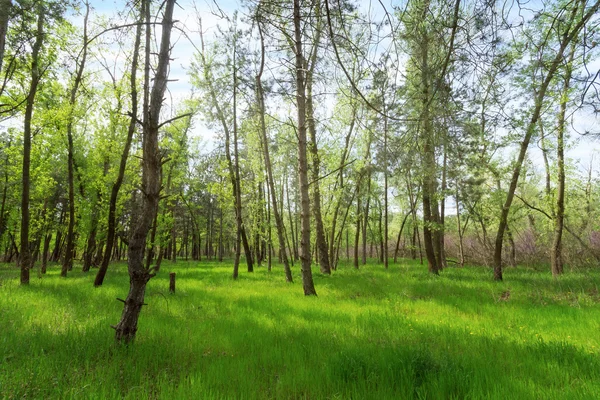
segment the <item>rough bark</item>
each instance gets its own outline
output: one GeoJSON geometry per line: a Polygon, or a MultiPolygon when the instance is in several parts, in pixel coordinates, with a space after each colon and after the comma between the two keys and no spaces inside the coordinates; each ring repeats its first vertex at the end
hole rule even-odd
{"type": "MultiPolygon", "coordinates": [[[[120,321],[115,328],[117,341],[128,343],[134,340],[136,334],[139,315],[144,302],[145,289],[148,281],[153,275],[152,269],[145,268],[144,257],[147,236],[157,211],[160,198],[160,186],[161,156],[159,150],[159,123],[160,113],[167,84],[171,45],[170,40],[173,23],[173,11],[175,4],[175,0],[167,0],[164,9],[161,32],[160,48],[153,86],[149,98],[148,108],[144,108],[143,126],[142,197],[141,211],[131,229],[128,248],[128,270],[130,278],[130,289],[127,297],[124,302],[124,308],[120,321]]],[[[150,20],[149,1],[143,2],[148,30],[150,20]]],[[[145,51],[148,62],[150,48],[147,44],[145,51]]],[[[145,87],[147,88],[150,83],[146,74],[145,87]]]]}
{"type": "Polygon", "coordinates": [[[20,251],[19,263],[20,265],[20,282],[23,286],[29,284],[30,275],[29,271],[32,265],[30,250],[29,235],[30,209],[29,211],[30,195],[30,175],[31,153],[32,118],[35,98],[40,80],[40,68],[39,64],[40,52],[44,38],[44,20],[45,13],[42,7],[38,11],[36,32],[35,33],[35,41],[32,49],[31,60],[31,79],[26,104],[24,119],[23,144],[22,185],[21,212],[20,251]]]}
{"type": "Polygon", "coordinates": [[[310,236],[310,204],[308,174],[307,147],[306,103],[305,81],[303,47],[302,40],[300,0],[294,0],[293,7],[294,41],[295,61],[297,117],[298,151],[298,169],[301,203],[301,251],[300,256],[304,295],[316,295],[312,274],[311,265],[310,236]]]}

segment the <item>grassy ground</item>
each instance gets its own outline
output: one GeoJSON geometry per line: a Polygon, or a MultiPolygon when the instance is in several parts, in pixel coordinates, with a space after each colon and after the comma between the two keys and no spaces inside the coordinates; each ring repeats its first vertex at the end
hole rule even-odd
{"type": "Polygon", "coordinates": [[[294,284],[286,284],[280,267],[269,274],[263,267],[232,282],[230,264],[196,263],[165,264],[160,275],[150,281],[135,345],[128,347],[115,345],[110,325],[117,323],[123,305],[114,298],[125,297],[129,286],[125,265],[111,266],[104,287],[93,289],[93,273],[72,272],[66,280],[59,277],[57,265],[42,279],[33,278],[30,287],[19,287],[15,267],[0,266],[0,398],[250,399],[452,399],[600,399],[600,271],[571,272],[555,282],[548,273],[516,268],[505,272],[505,283],[492,283],[490,270],[482,268],[446,269],[440,277],[428,276],[425,267],[405,261],[385,271],[381,265],[369,265],[358,271],[343,265],[330,278],[314,274],[319,297],[304,298],[297,267],[294,284]],[[177,294],[168,295],[168,271],[177,271],[177,294]]]}

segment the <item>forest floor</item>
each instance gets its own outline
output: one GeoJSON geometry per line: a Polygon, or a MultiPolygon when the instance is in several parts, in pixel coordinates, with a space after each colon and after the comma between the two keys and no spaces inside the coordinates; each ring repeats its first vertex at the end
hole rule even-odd
{"type": "Polygon", "coordinates": [[[264,266],[251,274],[241,271],[239,280],[232,281],[230,263],[200,262],[164,263],[160,274],[149,282],[145,306],[141,315],[136,341],[131,347],[116,345],[110,325],[118,322],[123,304],[115,299],[127,296],[128,278],[125,264],[111,265],[103,288],[93,288],[94,272],[84,274],[76,267],[66,279],[59,277],[59,266],[52,266],[41,280],[33,273],[30,287],[20,287],[15,266],[0,265],[0,398],[173,399],[481,399],[600,399],[600,270],[571,271],[554,281],[548,272],[522,268],[508,269],[503,283],[492,282],[490,269],[480,267],[448,268],[439,276],[430,276],[424,266],[405,260],[387,270],[374,262],[357,270],[343,264],[331,277],[314,273],[318,297],[303,297],[298,266],[294,267],[294,284],[286,284],[281,266],[268,273],[264,266]],[[168,294],[169,271],[177,272],[177,293],[168,294]]]}

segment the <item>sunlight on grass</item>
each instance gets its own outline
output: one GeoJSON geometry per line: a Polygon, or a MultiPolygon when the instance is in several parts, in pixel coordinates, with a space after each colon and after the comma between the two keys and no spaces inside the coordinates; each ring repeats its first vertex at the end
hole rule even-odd
{"type": "Polygon", "coordinates": [[[428,398],[561,399],[600,398],[600,312],[598,290],[600,275],[597,271],[575,271],[556,281],[548,275],[522,268],[510,269],[503,284],[491,282],[489,270],[482,268],[446,269],[440,277],[430,276],[422,266],[406,261],[401,265],[391,265],[389,270],[372,263],[357,271],[344,265],[330,277],[315,275],[319,297],[303,297],[298,269],[294,271],[295,284],[286,284],[280,266],[269,274],[264,267],[233,282],[228,263],[166,263],[159,275],[150,282],[135,345],[128,348],[114,344],[111,324],[117,323],[123,305],[115,299],[127,295],[128,281],[125,264],[112,266],[105,285],[93,289],[93,275],[73,271],[67,279],[59,278],[57,265],[42,279],[33,278],[30,287],[19,287],[15,267],[0,266],[0,394],[2,398],[119,398],[288,399],[319,398],[346,399],[428,398]],[[168,271],[177,272],[177,294],[168,294],[168,271]]]}

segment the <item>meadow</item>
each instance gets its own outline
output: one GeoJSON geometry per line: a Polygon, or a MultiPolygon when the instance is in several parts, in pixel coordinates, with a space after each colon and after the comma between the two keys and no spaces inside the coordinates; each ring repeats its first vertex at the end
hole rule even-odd
{"type": "Polygon", "coordinates": [[[59,277],[59,266],[52,266],[41,280],[33,275],[29,288],[18,285],[18,271],[13,265],[0,265],[0,398],[70,399],[417,399],[600,399],[600,270],[570,271],[555,281],[548,272],[519,267],[506,270],[504,283],[492,282],[490,270],[482,267],[448,268],[439,276],[428,275],[426,267],[405,259],[387,270],[373,261],[359,270],[343,264],[331,277],[314,273],[318,297],[303,297],[298,266],[294,268],[295,284],[286,284],[281,266],[269,273],[263,266],[251,274],[242,271],[237,282],[231,279],[231,263],[195,262],[164,263],[160,274],[150,281],[135,343],[130,346],[117,345],[110,325],[118,323],[123,304],[115,299],[125,297],[129,288],[125,264],[111,265],[104,286],[93,289],[94,272],[85,275],[75,268],[66,279],[59,277]],[[168,273],[172,271],[177,273],[177,293],[168,294],[168,273]]]}

